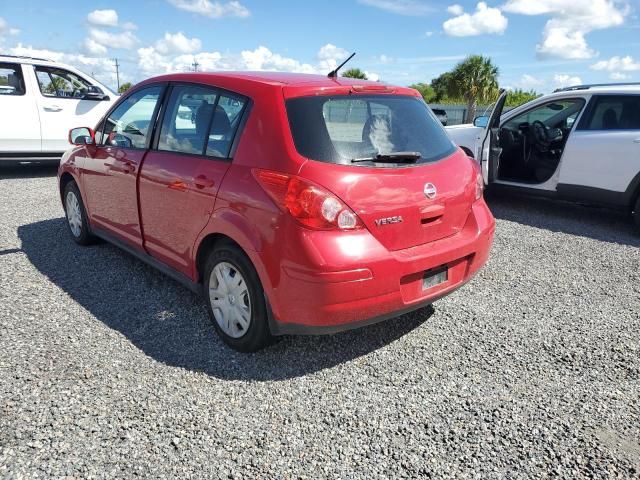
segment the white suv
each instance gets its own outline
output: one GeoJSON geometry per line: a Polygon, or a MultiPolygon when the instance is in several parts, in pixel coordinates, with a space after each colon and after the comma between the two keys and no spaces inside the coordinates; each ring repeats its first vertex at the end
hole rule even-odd
{"type": "Polygon", "coordinates": [[[561,89],[520,106],[502,115],[506,94],[502,94],[490,116],[476,118],[473,125],[462,125],[447,127],[447,131],[454,142],[480,161],[486,183],[495,188],[516,189],[530,193],[624,209],[633,213],[636,221],[640,227],[640,84],[610,84],[606,85],[583,85],[561,89]]]}
{"type": "Polygon", "coordinates": [[[30,162],[48,162],[57,163],[65,150],[69,147],[68,138],[69,130],[79,125],[95,125],[115,101],[118,96],[105,86],[83,73],[69,66],[41,59],[0,55],[0,164],[30,162]]]}

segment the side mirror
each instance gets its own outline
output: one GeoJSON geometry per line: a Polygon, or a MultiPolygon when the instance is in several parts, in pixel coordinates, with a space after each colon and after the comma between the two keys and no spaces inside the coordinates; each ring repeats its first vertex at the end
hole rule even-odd
{"type": "Polygon", "coordinates": [[[95,142],[95,132],[91,128],[85,127],[78,127],[70,130],[68,139],[70,144],[75,145],[93,145],[95,142]]]}
{"type": "Polygon", "coordinates": [[[90,100],[99,101],[109,100],[109,96],[104,94],[104,92],[98,87],[94,85],[90,85],[88,89],[83,95],[82,99],[86,100],[90,100]]]}
{"type": "Polygon", "coordinates": [[[474,126],[484,128],[488,125],[489,117],[487,116],[479,116],[475,118],[474,117],[473,124],[474,126]]]}

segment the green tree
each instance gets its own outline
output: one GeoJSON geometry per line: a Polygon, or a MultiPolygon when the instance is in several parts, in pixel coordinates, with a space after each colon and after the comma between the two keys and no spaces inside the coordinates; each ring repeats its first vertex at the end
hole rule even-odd
{"type": "MultiPolygon", "coordinates": [[[[451,82],[451,72],[446,72],[435,78],[431,82],[431,86],[434,92],[434,96],[431,101],[434,103],[440,103],[449,98],[449,86],[451,82]]],[[[456,100],[452,98],[451,100],[456,100]]]]}
{"type": "Polygon", "coordinates": [[[52,95],[61,95],[66,91],[72,90],[71,86],[64,78],[57,76],[52,76],[50,83],[46,85],[44,89],[44,93],[52,95]]]}
{"type": "Polygon", "coordinates": [[[508,92],[505,102],[505,106],[516,107],[537,98],[542,95],[532,90],[526,91],[521,89],[517,89],[512,91],[508,92]]]}
{"type": "Polygon", "coordinates": [[[418,91],[422,96],[427,103],[431,103],[436,95],[435,91],[431,85],[424,83],[417,83],[409,86],[409,87],[414,89],[418,91]]]}
{"type": "Polygon", "coordinates": [[[343,77],[367,80],[367,76],[364,71],[358,68],[351,68],[347,70],[341,75],[343,77]]]}
{"type": "Polygon", "coordinates": [[[121,84],[118,90],[118,93],[122,94],[123,93],[130,89],[132,87],[132,83],[130,82],[126,82],[122,84],[121,84]]]}
{"type": "Polygon", "coordinates": [[[497,79],[499,71],[497,66],[493,65],[490,58],[479,55],[471,55],[457,65],[450,74],[447,91],[449,96],[463,98],[467,106],[467,113],[466,122],[470,123],[475,119],[478,102],[489,102],[495,99],[498,94],[498,83],[497,79]]]}

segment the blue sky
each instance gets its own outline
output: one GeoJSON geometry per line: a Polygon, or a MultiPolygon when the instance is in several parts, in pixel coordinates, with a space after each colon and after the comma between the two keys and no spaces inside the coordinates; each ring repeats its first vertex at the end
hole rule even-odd
{"type": "Polygon", "coordinates": [[[575,82],[640,81],[640,0],[502,0],[497,2],[398,0],[328,0],[323,2],[271,0],[201,0],[73,1],[25,0],[10,3],[2,0],[0,8],[0,52],[48,57],[72,64],[111,86],[115,85],[113,58],[118,58],[121,65],[121,81],[135,81],[169,71],[188,70],[196,60],[203,70],[256,69],[313,72],[327,72],[351,51],[358,52],[351,64],[386,82],[404,85],[428,81],[451,68],[468,54],[489,55],[500,68],[500,82],[503,87],[535,89],[543,93],[575,82]]]}

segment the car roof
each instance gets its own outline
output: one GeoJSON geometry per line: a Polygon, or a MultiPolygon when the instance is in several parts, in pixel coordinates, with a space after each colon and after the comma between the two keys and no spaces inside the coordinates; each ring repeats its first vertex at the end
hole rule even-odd
{"type": "Polygon", "coordinates": [[[608,84],[576,85],[555,90],[552,94],[582,93],[636,93],[640,92],[640,83],[610,83],[608,84]]]}
{"type": "Polygon", "coordinates": [[[191,77],[199,81],[208,80],[212,81],[218,79],[232,79],[261,84],[290,86],[314,84],[320,86],[336,86],[336,82],[340,85],[380,84],[376,82],[343,77],[331,78],[325,75],[300,73],[263,71],[221,71],[219,72],[195,72],[175,73],[159,76],[149,80],[157,80],[161,79],[165,81],[178,80],[183,80],[186,76],[191,77]]]}
{"type": "Polygon", "coordinates": [[[67,67],[69,66],[49,59],[36,57],[13,55],[4,55],[0,54],[0,62],[13,63],[28,64],[64,66],[67,67]]]}
{"type": "Polygon", "coordinates": [[[267,71],[221,71],[219,72],[195,72],[173,73],[154,77],[143,81],[138,85],[160,82],[190,82],[221,87],[242,94],[248,94],[253,88],[262,87],[274,87],[285,89],[288,95],[296,96],[303,92],[312,92],[319,89],[328,92],[338,89],[347,90],[351,87],[359,87],[364,92],[394,93],[415,96],[420,95],[414,90],[406,87],[392,86],[385,83],[342,77],[331,78],[326,75],[267,71]]]}

